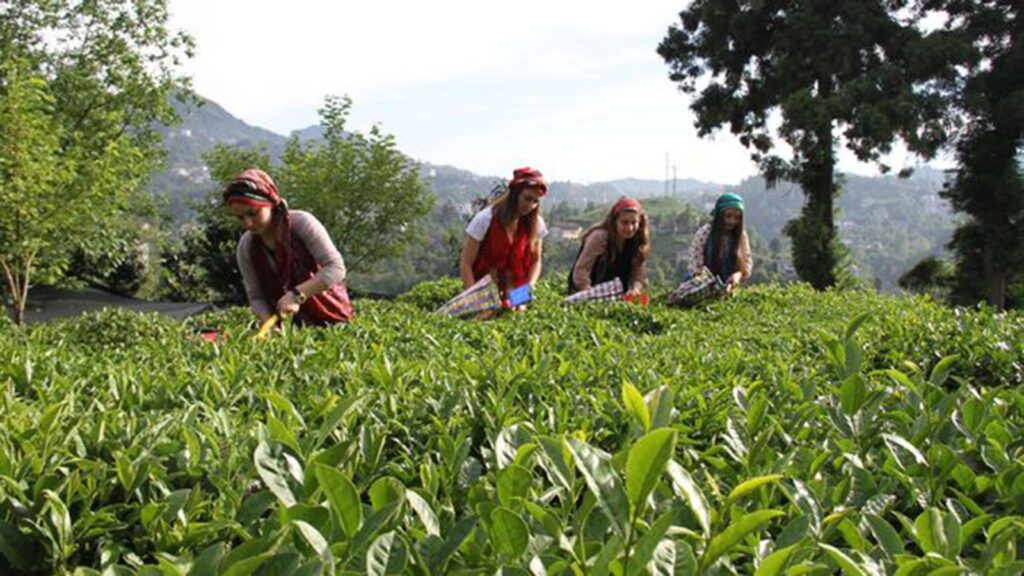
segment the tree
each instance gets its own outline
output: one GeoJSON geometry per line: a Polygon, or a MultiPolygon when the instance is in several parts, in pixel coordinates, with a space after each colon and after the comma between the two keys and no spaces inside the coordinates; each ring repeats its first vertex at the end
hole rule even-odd
{"type": "Polygon", "coordinates": [[[834,224],[834,200],[842,183],[836,172],[836,152],[841,138],[860,160],[878,162],[889,151],[896,138],[902,138],[912,150],[930,158],[945,140],[950,120],[944,113],[943,80],[954,73],[941,65],[949,56],[943,35],[924,35],[898,16],[910,6],[910,0],[693,0],[657,48],[670,68],[670,77],[685,93],[701,92],[691,104],[699,134],[704,137],[726,124],[752,154],[769,183],[784,179],[799,183],[806,200],[800,215],[784,228],[792,243],[793,263],[800,277],[820,290],[836,283],[845,254],[834,224]],[[777,122],[777,135],[793,150],[790,160],[774,154],[777,122]],[[932,82],[936,90],[920,90],[925,81],[932,82]]]}
{"type": "Polygon", "coordinates": [[[59,272],[59,262],[51,257],[55,242],[78,223],[83,215],[77,211],[63,209],[62,194],[66,188],[69,159],[63,158],[59,151],[62,134],[59,124],[53,118],[53,100],[43,79],[16,69],[9,69],[4,72],[6,90],[0,97],[0,202],[5,208],[0,211],[0,265],[11,302],[11,316],[16,323],[22,323],[32,273],[45,278],[59,272]]]}
{"type": "Polygon", "coordinates": [[[420,236],[416,222],[431,210],[435,199],[419,178],[418,167],[397,149],[393,136],[385,134],[374,124],[368,135],[345,131],[345,122],[351,107],[351,99],[328,96],[319,112],[324,133],[323,140],[304,144],[296,136],[289,141],[283,154],[278,183],[293,207],[310,211],[320,219],[341,251],[350,270],[365,270],[383,259],[398,255],[420,236]]]}
{"type": "Polygon", "coordinates": [[[8,0],[0,11],[0,96],[3,112],[0,184],[16,209],[2,215],[5,240],[0,246],[14,318],[20,322],[32,277],[55,281],[65,273],[70,256],[77,251],[96,252],[116,246],[124,237],[111,232],[126,220],[152,171],[163,159],[157,124],[173,124],[177,117],[169,101],[173,94],[186,99],[190,93],[187,79],[175,73],[183,58],[191,56],[191,40],[186,34],[173,34],[166,28],[168,17],[165,0],[8,0]]]}
{"type": "Polygon", "coordinates": [[[1011,285],[1024,279],[1019,271],[1024,264],[1024,186],[1019,159],[1024,140],[1024,34],[1020,2],[1011,0],[927,0],[924,9],[941,11],[947,15],[946,30],[972,49],[972,55],[965,79],[954,102],[956,110],[967,118],[969,129],[962,133],[956,145],[958,165],[954,178],[943,192],[955,210],[967,216],[950,245],[955,254],[958,266],[954,296],[961,302],[975,302],[983,298],[999,309],[1006,308],[1011,285]]]}

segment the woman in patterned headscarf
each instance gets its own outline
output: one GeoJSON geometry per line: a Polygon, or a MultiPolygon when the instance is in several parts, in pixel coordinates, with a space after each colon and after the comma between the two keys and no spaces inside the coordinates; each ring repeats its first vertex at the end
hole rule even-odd
{"type": "Polygon", "coordinates": [[[307,212],[289,210],[286,202],[279,196],[276,184],[270,176],[261,170],[252,168],[244,171],[225,187],[223,195],[227,210],[236,217],[244,230],[236,252],[236,256],[251,307],[262,323],[273,315],[293,315],[300,324],[322,325],[347,321],[353,317],[353,311],[344,282],[346,272],[343,260],[323,226],[316,218],[307,212]]]}
{"type": "Polygon", "coordinates": [[[582,243],[569,277],[569,294],[585,290],[616,278],[620,279],[627,298],[642,293],[645,281],[645,264],[651,250],[647,218],[642,206],[637,200],[624,197],[614,204],[604,220],[588,229],[582,236],[582,243]]]}
{"type": "Polygon", "coordinates": [[[752,257],[748,238],[744,225],[744,200],[736,193],[727,193],[719,197],[712,212],[713,221],[699,228],[694,237],[690,248],[688,270],[691,275],[697,275],[702,267],[706,267],[724,283],[727,291],[731,291],[750,276],[752,271],[752,257]]]}
{"type": "Polygon", "coordinates": [[[466,236],[460,259],[460,275],[465,289],[490,273],[502,293],[526,284],[534,285],[540,275],[541,267],[542,238],[548,233],[539,209],[540,200],[547,192],[547,186],[542,174],[537,170],[527,167],[515,170],[507,191],[474,217],[466,229],[466,236]]]}

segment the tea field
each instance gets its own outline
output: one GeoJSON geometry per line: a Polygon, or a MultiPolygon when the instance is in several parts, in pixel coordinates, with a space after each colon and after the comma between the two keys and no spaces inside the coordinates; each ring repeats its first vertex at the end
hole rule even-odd
{"type": "Polygon", "coordinates": [[[208,575],[457,574],[575,575],[694,574],[1019,574],[1024,572],[1024,317],[854,291],[817,293],[803,287],[756,287],[696,311],[606,303],[566,308],[546,289],[529,311],[482,323],[430,317],[427,312],[453,293],[451,282],[420,286],[396,302],[358,302],[355,323],[323,330],[289,330],[265,342],[253,342],[249,312],[238,308],[184,323],[116,311],[22,329],[0,325],[0,574],[208,575]],[[228,339],[212,344],[194,334],[199,325],[225,329],[228,339]]]}

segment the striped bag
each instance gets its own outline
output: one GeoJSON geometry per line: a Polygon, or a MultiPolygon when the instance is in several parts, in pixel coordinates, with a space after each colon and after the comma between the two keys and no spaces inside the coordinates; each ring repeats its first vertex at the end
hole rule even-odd
{"type": "Polygon", "coordinates": [[[435,315],[455,317],[464,317],[475,316],[482,313],[496,310],[501,307],[501,300],[498,288],[489,274],[472,286],[459,294],[433,312],[435,315]]]}

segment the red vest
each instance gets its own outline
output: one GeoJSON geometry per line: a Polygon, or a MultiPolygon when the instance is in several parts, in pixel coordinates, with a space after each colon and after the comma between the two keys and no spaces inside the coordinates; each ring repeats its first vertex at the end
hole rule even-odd
{"type": "MultiPolygon", "coordinates": [[[[315,261],[307,248],[297,236],[290,234],[290,250],[285,250],[283,246],[275,246],[275,263],[277,271],[270,265],[269,255],[261,238],[255,234],[250,245],[250,257],[254,265],[260,286],[271,307],[275,307],[278,300],[289,290],[311,278],[323,267],[315,261]],[[282,279],[277,272],[286,272],[286,277],[282,279]]],[[[343,283],[339,283],[320,293],[309,297],[301,306],[294,318],[301,324],[323,325],[340,322],[346,322],[352,318],[354,313],[347,291],[343,283]]]]}
{"type": "Polygon", "coordinates": [[[516,288],[529,282],[529,277],[535,257],[531,249],[530,232],[527,228],[525,217],[520,219],[512,242],[510,243],[505,229],[502,225],[496,207],[492,207],[492,219],[472,268],[475,281],[493,272],[496,283],[503,292],[511,288],[516,288]]]}

